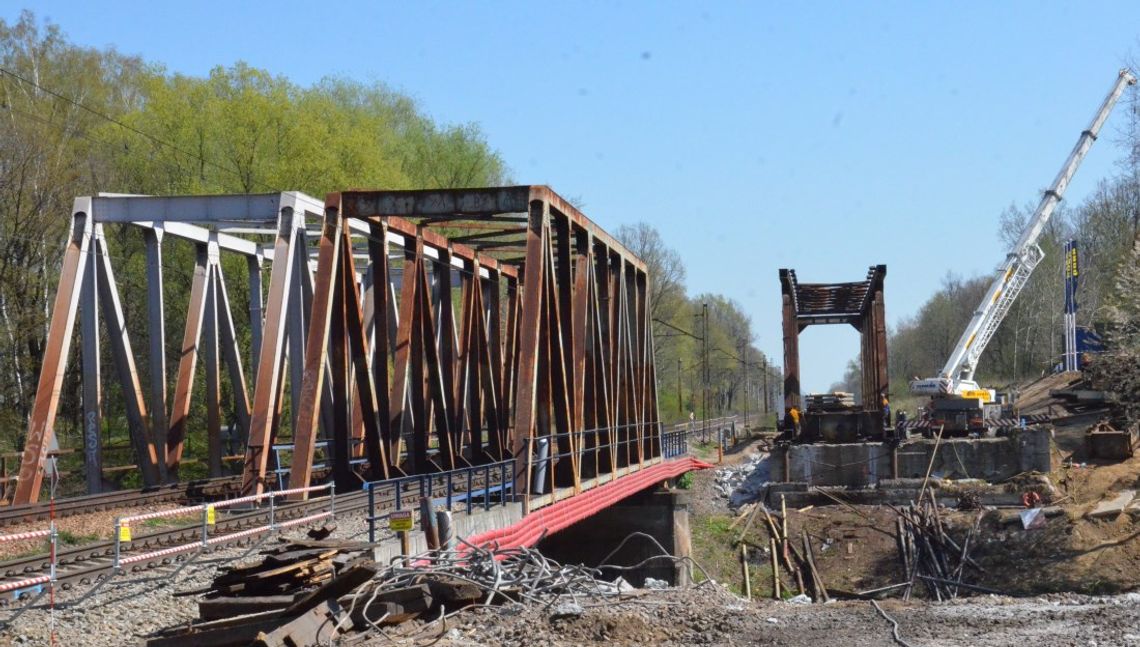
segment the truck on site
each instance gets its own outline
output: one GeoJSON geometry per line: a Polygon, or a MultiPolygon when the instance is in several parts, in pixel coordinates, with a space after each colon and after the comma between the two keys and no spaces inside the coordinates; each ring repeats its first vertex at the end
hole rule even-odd
{"type": "Polygon", "coordinates": [[[994,389],[982,387],[973,379],[981,356],[1044,254],[1037,242],[1077,170],[1126,87],[1136,84],[1137,79],[1130,70],[1122,69],[1089,126],[1084,130],[1052,184],[1045,192],[1018,240],[997,270],[996,275],[941,371],[936,377],[912,380],[909,386],[913,394],[931,397],[921,423],[929,429],[940,428],[943,433],[985,433],[993,431],[1005,413],[994,389]]]}

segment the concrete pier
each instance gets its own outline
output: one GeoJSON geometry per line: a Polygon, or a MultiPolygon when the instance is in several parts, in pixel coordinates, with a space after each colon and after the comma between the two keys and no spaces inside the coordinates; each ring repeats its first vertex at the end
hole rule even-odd
{"type": "MultiPolygon", "coordinates": [[[[544,555],[561,562],[596,566],[631,533],[642,532],[651,536],[675,557],[690,556],[691,548],[687,492],[676,490],[655,490],[633,496],[544,539],[537,545],[544,555]]],[[[670,560],[648,560],[662,552],[645,537],[635,537],[626,542],[620,550],[607,560],[608,564],[631,566],[646,562],[634,569],[619,574],[632,584],[640,587],[648,576],[675,585],[688,584],[688,567],[670,560]]]]}
{"type": "MultiPolygon", "coordinates": [[[[875,486],[882,479],[909,478],[923,478],[935,451],[936,441],[931,439],[911,439],[898,444],[879,442],[843,444],[813,444],[781,446],[772,449],[771,478],[777,482],[801,482],[810,485],[829,485],[855,487],[875,486]]],[[[932,469],[932,475],[949,479],[978,479],[996,482],[1026,471],[1049,472],[1052,467],[1052,430],[1048,428],[1030,428],[999,438],[944,438],[938,446],[932,469]]]]}

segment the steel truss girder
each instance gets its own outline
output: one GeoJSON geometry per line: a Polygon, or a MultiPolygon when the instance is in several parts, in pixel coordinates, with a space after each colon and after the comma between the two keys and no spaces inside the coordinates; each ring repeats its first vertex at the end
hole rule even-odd
{"type": "MultiPolygon", "coordinates": [[[[580,488],[583,478],[615,476],[620,468],[643,463],[660,455],[656,381],[649,314],[649,282],[644,263],[546,186],[526,186],[459,190],[346,192],[327,196],[305,360],[305,375],[289,487],[307,485],[312,477],[316,419],[327,405],[333,407],[333,475],[339,486],[357,486],[361,478],[430,472],[515,457],[517,487],[529,488],[536,442],[546,440],[556,456],[540,489],[580,488]],[[525,221],[525,258],[511,264],[450,240],[429,228],[436,225],[460,230],[525,221]],[[370,265],[357,285],[353,237],[368,236],[370,265]],[[354,440],[360,440],[371,472],[361,475],[349,464],[354,440]],[[332,396],[322,403],[326,364],[332,366],[332,396]],[[390,265],[391,246],[404,252],[398,271],[390,265]],[[453,285],[453,268],[459,269],[459,285],[453,285]]],[[[257,466],[246,473],[248,489],[264,481],[265,471],[257,466]]]]}
{"type": "Polygon", "coordinates": [[[261,267],[275,256],[255,240],[220,231],[227,226],[277,224],[277,231],[288,231],[289,246],[274,251],[292,259],[305,249],[305,216],[318,219],[324,210],[320,202],[297,192],[249,196],[189,196],[159,197],[104,194],[76,199],[42,366],[14,498],[16,503],[37,501],[51,444],[76,318],[82,313],[83,345],[83,432],[88,491],[100,491],[103,458],[100,435],[105,394],[101,384],[99,319],[103,319],[129,425],[133,450],[145,484],[151,485],[176,477],[181,458],[196,366],[201,365],[206,372],[207,438],[210,474],[221,473],[221,429],[220,378],[224,371],[232,388],[235,420],[243,439],[250,431],[255,415],[250,401],[235,321],[220,260],[222,253],[246,257],[249,269],[251,336],[258,376],[277,377],[287,354],[277,335],[269,346],[273,359],[265,357],[262,326],[277,332],[285,308],[284,295],[292,292],[290,281],[299,281],[302,273],[286,275],[280,287],[271,282],[269,303],[262,304],[261,267]],[[148,366],[153,379],[145,390],[141,383],[104,232],[115,225],[142,228],[146,255],[148,366]],[[197,255],[173,401],[167,402],[162,244],[169,237],[188,241],[196,247],[197,255]]]}
{"type": "Polygon", "coordinates": [[[798,335],[807,327],[813,325],[850,324],[860,332],[860,363],[862,367],[861,386],[864,410],[879,411],[879,396],[888,396],[887,340],[884,295],[885,265],[869,266],[866,278],[859,282],[824,284],[799,284],[794,269],[780,269],[784,358],[784,407],[785,413],[794,406],[802,410],[798,335]]]}

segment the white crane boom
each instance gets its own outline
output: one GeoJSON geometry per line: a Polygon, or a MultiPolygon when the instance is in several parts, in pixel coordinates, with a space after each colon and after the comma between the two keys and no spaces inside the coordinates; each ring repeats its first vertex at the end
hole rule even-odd
{"type": "Polygon", "coordinates": [[[958,393],[978,388],[973,381],[979,358],[1044,254],[1037,242],[1055,208],[1126,86],[1135,84],[1138,80],[1129,70],[1123,69],[1087,129],[1082,132],[1078,141],[1051,186],[1045,193],[1017,243],[999,268],[996,276],[938,377],[911,382],[911,392],[926,394],[958,393]]]}

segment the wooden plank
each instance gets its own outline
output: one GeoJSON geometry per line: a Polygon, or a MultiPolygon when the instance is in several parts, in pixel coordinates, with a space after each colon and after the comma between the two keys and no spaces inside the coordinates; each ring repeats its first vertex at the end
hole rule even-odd
{"type": "Polygon", "coordinates": [[[372,560],[363,559],[348,568],[325,584],[303,597],[286,609],[285,615],[293,615],[303,613],[328,600],[334,600],[352,591],[374,577],[380,569],[372,560]]]}
{"type": "Polygon", "coordinates": [[[296,601],[298,595],[275,595],[267,596],[219,597],[199,601],[199,615],[202,620],[212,620],[285,609],[296,601]]]}

